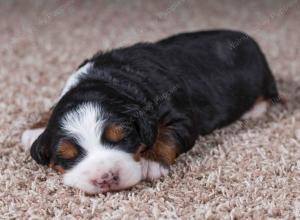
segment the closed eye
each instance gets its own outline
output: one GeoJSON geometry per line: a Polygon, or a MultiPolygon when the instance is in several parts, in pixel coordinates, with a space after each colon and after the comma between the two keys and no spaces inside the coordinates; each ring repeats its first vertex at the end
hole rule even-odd
{"type": "Polygon", "coordinates": [[[53,163],[55,164],[53,165],[58,165],[64,168],[65,169],[69,169],[73,167],[76,164],[86,155],[84,149],[79,146],[76,142],[76,141],[69,139],[62,139],[59,143],[57,147],[57,155],[54,159],[53,163]]]}

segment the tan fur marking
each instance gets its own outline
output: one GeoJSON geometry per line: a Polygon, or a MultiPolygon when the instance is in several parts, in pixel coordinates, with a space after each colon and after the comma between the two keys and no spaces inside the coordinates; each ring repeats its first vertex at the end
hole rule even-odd
{"type": "Polygon", "coordinates": [[[122,127],[118,125],[112,124],[113,125],[109,125],[105,130],[104,135],[106,139],[112,142],[117,142],[123,139],[124,137],[124,131],[122,127]]]}
{"type": "Polygon", "coordinates": [[[145,158],[145,159],[157,161],[167,165],[170,165],[174,163],[177,156],[178,156],[177,149],[172,132],[169,128],[162,126],[160,126],[158,132],[157,138],[155,144],[150,149],[143,152],[141,152],[141,157],[145,158]]]}
{"type": "Polygon", "coordinates": [[[60,173],[64,173],[65,171],[63,167],[59,165],[56,165],[52,168],[55,170],[60,173]]]}
{"type": "Polygon", "coordinates": [[[68,141],[63,141],[61,145],[59,147],[59,152],[60,156],[64,158],[65,159],[71,159],[77,156],[78,155],[78,151],[74,145],[68,141]]]}
{"type": "Polygon", "coordinates": [[[146,145],[145,144],[141,144],[138,149],[137,151],[133,156],[134,160],[138,162],[139,160],[140,162],[142,152],[145,151],[146,147],[146,145]]]}
{"type": "Polygon", "coordinates": [[[60,165],[55,165],[52,161],[49,165],[49,167],[56,171],[60,173],[64,173],[65,171],[65,169],[60,165]]]}
{"type": "Polygon", "coordinates": [[[261,97],[261,96],[257,98],[256,103],[262,102],[265,101],[264,97],[261,97]]]}

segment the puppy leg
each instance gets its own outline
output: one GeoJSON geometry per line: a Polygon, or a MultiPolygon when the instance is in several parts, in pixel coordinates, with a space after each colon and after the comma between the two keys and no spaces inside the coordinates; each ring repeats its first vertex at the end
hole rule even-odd
{"type": "Polygon", "coordinates": [[[35,129],[29,129],[24,131],[22,135],[21,141],[24,149],[26,152],[29,151],[34,141],[44,132],[45,128],[37,128],[35,129]]]}
{"type": "Polygon", "coordinates": [[[146,180],[152,180],[157,179],[168,174],[169,170],[169,168],[162,165],[158,162],[148,160],[144,159],[141,159],[142,171],[143,179],[146,180]]]}
{"type": "Polygon", "coordinates": [[[25,151],[29,151],[33,143],[44,131],[49,119],[52,112],[52,109],[50,109],[50,111],[44,113],[43,112],[39,121],[30,126],[30,129],[24,131],[21,138],[21,141],[25,151]]]}
{"type": "Polygon", "coordinates": [[[250,111],[246,112],[242,117],[242,119],[246,119],[244,120],[251,119],[256,119],[261,117],[265,114],[267,110],[270,105],[270,102],[266,100],[263,100],[259,99],[255,104],[250,111]]]}

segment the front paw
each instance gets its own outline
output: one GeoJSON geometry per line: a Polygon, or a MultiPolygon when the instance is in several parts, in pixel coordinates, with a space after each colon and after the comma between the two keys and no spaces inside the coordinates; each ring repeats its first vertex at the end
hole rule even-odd
{"type": "Polygon", "coordinates": [[[168,174],[169,172],[169,167],[167,167],[158,162],[149,160],[142,159],[141,161],[142,165],[142,176],[143,180],[152,180],[157,179],[168,174]]]}
{"type": "Polygon", "coordinates": [[[33,129],[25,130],[22,135],[21,141],[25,151],[29,151],[31,147],[31,146],[33,143],[45,129],[46,128],[40,128],[36,129],[33,129]]]}

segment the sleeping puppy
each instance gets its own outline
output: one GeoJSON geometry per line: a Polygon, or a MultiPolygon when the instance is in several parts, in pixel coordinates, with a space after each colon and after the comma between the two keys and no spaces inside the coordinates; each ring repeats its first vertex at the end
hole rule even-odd
{"type": "Polygon", "coordinates": [[[68,80],[57,103],[49,114],[33,127],[34,129],[25,131],[22,137],[23,144],[30,148],[31,157],[39,164],[47,165],[64,174],[64,183],[90,193],[104,192],[125,189],[132,186],[145,179],[152,180],[167,174],[169,166],[173,164],[179,155],[191,149],[199,135],[206,135],[241,118],[259,117],[265,112],[270,102],[279,99],[275,81],[264,56],[256,42],[244,33],[222,30],[178,34],[154,43],[139,43],[132,46],[113,50],[105,53],[98,53],[82,63],[74,74],[68,80]],[[241,42],[236,48],[230,46],[235,42],[241,42]]]}

